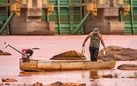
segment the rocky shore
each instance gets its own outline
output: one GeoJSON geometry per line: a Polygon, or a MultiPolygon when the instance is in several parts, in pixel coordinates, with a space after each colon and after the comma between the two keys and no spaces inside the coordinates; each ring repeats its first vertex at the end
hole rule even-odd
{"type": "Polygon", "coordinates": [[[118,65],[117,69],[126,70],[137,70],[137,65],[133,64],[123,64],[119,66],[118,65]]]}
{"type": "Polygon", "coordinates": [[[2,51],[1,49],[0,51],[0,55],[12,55],[10,53],[2,51]]]}
{"type": "Polygon", "coordinates": [[[104,56],[104,50],[103,49],[99,52],[98,59],[106,61],[104,60],[108,60],[107,61],[114,59],[112,60],[119,61],[132,61],[137,60],[137,54],[136,56],[137,50],[137,49],[125,48],[117,46],[108,46],[105,51],[106,51],[106,53],[104,56]]]}

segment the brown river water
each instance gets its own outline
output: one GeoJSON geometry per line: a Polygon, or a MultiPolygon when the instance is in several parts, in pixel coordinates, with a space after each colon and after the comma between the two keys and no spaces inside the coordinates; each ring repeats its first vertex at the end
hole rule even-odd
{"type": "MultiPolygon", "coordinates": [[[[1,80],[3,78],[14,78],[18,80],[17,82],[9,83],[14,86],[16,84],[32,84],[36,82],[40,82],[44,84],[45,85],[56,82],[56,81],[65,82],[84,83],[87,85],[85,86],[137,86],[137,79],[135,78],[121,78],[124,77],[133,76],[136,71],[137,73],[137,70],[132,70],[128,71],[122,70],[118,70],[117,68],[120,64],[129,63],[137,64],[137,61],[117,61],[114,69],[101,70],[97,70],[99,75],[110,74],[114,75],[117,74],[119,75],[118,78],[101,78],[97,79],[93,82],[91,78],[90,77],[90,70],[72,71],[57,71],[37,72],[24,72],[19,69],[19,58],[21,58],[21,55],[17,52],[9,47],[7,48],[5,48],[4,42],[8,42],[8,43],[16,48],[21,51],[22,49],[27,48],[41,48],[38,50],[34,50],[34,53],[32,57],[33,59],[44,60],[50,60],[48,59],[55,55],[69,50],[75,50],[79,52],[81,52],[82,47],[81,47],[86,35],[78,35],[74,36],[72,35],[68,35],[66,36],[0,36],[0,50],[7,51],[5,52],[9,52],[13,55],[9,56],[0,56],[0,79],[0,83],[4,83],[1,80]],[[20,76],[20,74],[24,74],[24,76],[20,76]]],[[[137,36],[135,35],[103,35],[103,38],[105,42],[106,46],[114,45],[117,46],[121,46],[123,47],[137,49],[137,36]]],[[[89,61],[89,53],[88,48],[89,44],[89,40],[88,40],[85,47],[85,55],[89,61]]],[[[101,44],[100,49],[102,49],[102,45],[101,44]]]]}

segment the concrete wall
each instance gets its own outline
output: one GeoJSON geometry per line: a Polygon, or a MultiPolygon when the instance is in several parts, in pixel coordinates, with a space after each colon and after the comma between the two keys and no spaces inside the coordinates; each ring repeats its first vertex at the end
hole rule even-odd
{"type": "Polygon", "coordinates": [[[109,22],[104,22],[104,13],[103,9],[99,10],[98,9],[98,14],[102,14],[100,15],[96,15],[98,16],[91,15],[88,19],[85,24],[85,33],[89,33],[92,32],[95,27],[99,28],[100,32],[105,34],[109,34],[110,30],[108,26],[109,26],[109,22]]]}
{"type": "MultiPolygon", "coordinates": [[[[44,21],[40,22],[26,22],[27,16],[27,9],[21,9],[21,15],[19,16],[14,16],[14,17],[10,23],[10,32],[12,35],[16,35],[20,34],[21,35],[32,34],[36,35],[35,34],[39,35],[42,34],[51,34],[51,32],[48,26],[49,26],[47,22],[44,21]]],[[[52,34],[54,34],[54,31],[52,31],[52,34]]],[[[52,28],[54,28],[53,26],[52,28]]]]}
{"type": "MultiPolygon", "coordinates": [[[[117,7],[100,7],[98,6],[97,12],[97,16],[94,16],[92,13],[90,16],[86,21],[84,26],[84,30],[85,34],[87,34],[93,31],[94,28],[99,28],[100,32],[100,33],[105,34],[124,34],[124,22],[118,22],[119,12],[119,8],[117,7]]],[[[87,12],[86,6],[84,9],[84,14],[88,13],[87,12]]],[[[85,2],[90,2],[93,0],[85,0],[85,2]]],[[[106,4],[105,6],[107,6],[106,4]]]]}
{"type": "MultiPolygon", "coordinates": [[[[29,34],[37,35],[41,35],[54,34],[55,32],[55,26],[54,24],[56,23],[52,22],[41,21],[42,17],[42,0],[28,0],[28,3],[29,4],[25,5],[21,3],[21,8],[22,6],[20,14],[22,15],[18,16],[14,16],[14,17],[10,23],[10,33],[13,35],[31,35],[29,34]]],[[[45,16],[46,18],[46,15],[45,16]]]]}
{"type": "Polygon", "coordinates": [[[105,16],[105,9],[99,9],[97,13],[99,14],[97,16],[91,15],[87,20],[84,27],[84,32],[87,34],[91,32],[91,30],[92,32],[94,28],[99,28],[100,32],[103,34],[124,34],[124,22],[118,22],[118,16],[114,16],[110,17],[109,16],[105,16]]]}

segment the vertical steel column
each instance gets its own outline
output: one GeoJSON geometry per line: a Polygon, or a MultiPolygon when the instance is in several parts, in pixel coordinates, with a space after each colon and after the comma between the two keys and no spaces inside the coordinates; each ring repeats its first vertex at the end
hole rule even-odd
{"type": "MultiPolygon", "coordinates": [[[[46,22],[49,22],[50,21],[49,18],[50,15],[49,14],[48,16],[46,11],[44,11],[46,18],[46,22]]],[[[47,0],[42,0],[42,4],[45,5],[48,3],[47,0]]]]}
{"type": "Polygon", "coordinates": [[[120,22],[124,21],[123,20],[122,12],[120,10],[120,22]]]}
{"type": "Polygon", "coordinates": [[[69,9],[68,7],[69,11],[69,15],[70,25],[70,31],[72,35],[73,25],[73,9],[74,8],[70,7],[71,3],[71,0],[69,0],[69,7],[68,5],[69,9]]]}
{"type": "MultiPolygon", "coordinates": [[[[80,20],[82,20],[82,16],[84,11],[82,13],[82,7],[80,7],[80,20]]],[[[83,31],[83,27],[81,27],[82,31],[82,35],[84,32],[83,31]]],[[[82,0],[80,0],[80,3],[83,3],[82,0]]]]}
{"type": "Polygon", "coordinates": [[[61,27],[60,14],[60,0],[57,0],[58,5],[57,10],[58,8],[58,22],[59,34],[63,34],[61,32],[61,27]]]}
{"type": "Polygon", "coordinates": [[[6,21],[0,30],[0,34],[2,34],[4,30],[9,23],[13,17],[14,17],[15,13],[12,13],[6,21]]]}
{"type": "Polygon", "coordinates": [[[46,18],[48,23],[50,21],[49,18],[50,15],[45,16],[48,18],[46,18]]]}
{"type": "Polygon", "coordinates": [[[133,0],[130,0],[131,6],[131,12],[130,10],[131,14],[131,18],[132,30],[132,34],[135,34],[134,23],[133,10],[133,0]]]}
{"type": "MultiPolygon", "coordinates": [[[[6,6],[6,20],[8,17],[8,12],[9,14],[8,7],[8,6],[6,6]]],[[[7,34],[9,35],[10,34],[9,31],[9,24],[7,27],[7,34]]],[[[8,1],[8,0],[6,0],[6,4],[10,3],[8,1]]]]}
{"type": "Polygon", "coordinates": [[[83,24],[90,14],[90,12],[88,12],[79,24],[76,28],[74,32],[74,34],[77,34],[79,30],[83,24]]]}

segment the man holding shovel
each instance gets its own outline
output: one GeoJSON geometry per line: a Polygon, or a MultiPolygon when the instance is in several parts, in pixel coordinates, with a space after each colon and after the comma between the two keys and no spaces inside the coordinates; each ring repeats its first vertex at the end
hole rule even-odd
{"type": "Polygon", "coordinates": [[[94,28],[93,32],[89,33],[89,34],[85,39],[83,43],[82,47],[84,47],[87,40],[90,38],[90,47],[89,45],[90,57],[91,61],[97,61],[98,54],[100,45],[100,40],[102,45],[103,45],[105,51],[106,48],[102,37],[103,36],[99,33],[99,29],[98,28],[94,28]]]}

